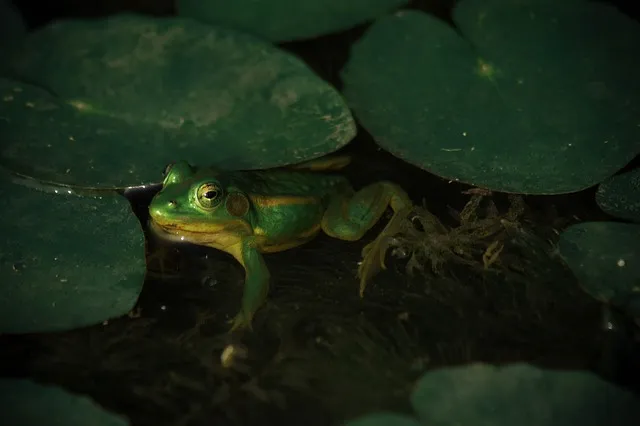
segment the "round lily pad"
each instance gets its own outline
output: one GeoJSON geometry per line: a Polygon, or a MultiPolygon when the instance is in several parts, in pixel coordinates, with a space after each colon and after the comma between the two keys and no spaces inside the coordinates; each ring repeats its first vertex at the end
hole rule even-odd
{"type": "Polygon", "coordinates": [[[178,0],[177,5],[179,15],[200,20],[207,23],[234,28],[263,37],[268,40],[280,42],[313,37],[337,31],[345,30],[375,18],[406,4],[410,0],[309,0],[301,1],[279,0],[178,0]]]}
{"type": "Polygon", "coordinates": [[[635,425],[640,415],[640,399],[631,393],[617,387],[588,372],[572,371],[548,371],[524,364],[515,364],[505,367],[499,367],[483,364],[476,364],[468,366],[446,369],[426,373],[418,382],[411,398],[411,402],[423,425],[437,426],[448,425],[499,426],[505,425],[540,426],[565,426],[569,425],[596,426],[606,425],[627,426],[635,425]]]}
{"type": "Polygon", "coordinates": [[[634,169],[634,170],[612,177],[600,185],[596,194],[596,200],[601,209],[610,214],[619,218],[640,222],[640,169],[634,169]]]}
{"type": "Polygon", "coordinates": [[[43,169],[68,183],[70,172],[76,185],[133,186],[156,181],[166,164],[182,159],[194,164],[229,169],[269,168],[309,160],[339,149],[354,137],[356,130],[350,111],[339,93],[316,75],[300,60],[255,37],[230,30],[208,26],[188,19],[118,15],[103,19],[58,21],[29,35],[10,61],[13,77],[41,87],[57,97],[61,103],[75,110],[73,114],[68,111],[53,136],[58,142],[54,145],[40,134],[29,138],[30,150],[22,149],[24,157],[10,159],[29,166],[30,152],[47,151],[48,156],[44,164],[31,164],[32,171],[24,173],[39,178],[43,169]],[[72,136],[75,144],[59,142],[72,136]],[[82,138],[69,130],[79,130],[82,138]]]}
{"type": "Polygon", "coordinates": [[[618,306],[635,316],[640,318],[640,224],[630,224],[611,222],[590,222],[573,225],[568,228],[560,235],[559,246],[560,254],[571,269],[585,291],[598,300],[618,306]]]}
{"type": "Polygon", "coordinates": [[[101,199],[43,192],[0,179],[0,199],[5,200],[0,230],[3,237],[0,249],[0,333],[21,333],[65,330],[96,324],[125,314],[133,308],[142,289],[146,270],[145,259],[144,235],[139,221],[132,211],[129,202],[120,195],[105,196],[101,199]]]}
{"type": "Polygon", "coordinates": [[[485,426],[566,426],[570,425],[593,426],[609,425],[622,426],[635,426],[640,415],[640,399],[633,394],[617,387],[588,372],[576,371],[549,371],[525,364],[514,364],[504,367],[498,367],[485,364],[474,364],[465,366],[426,372],[418,381],[411,396],[411,404],[418,418],[413,419],[404,415],[382,412],[372,413],[348,422],[344,426],[447,426],[462,425],[485,426]]]}
{"type": "Polygon", "coordinates": [[[512,2],[476,0],[461,0],[454,10],[455,29],[433,17],[418,11],[403,11],[376,21],[355,46],[343,74],[345,95],[360,121],[380,146],[402,159],[442,177],[497,191],[537,194],[567,193],[581,190],[605,180],[640,153],[638,117],[640,113],[640,58],[636,51],[640,41],[640,25],[611,6],[599,2],[577,1],[527,0],[512,2]]]}
{"type": "Polygon", "coordinates": [[[41,385],[28,380],[8,379],[0,379],[0,409],[3,419],[3,424],[14,426],[88,426],[126,426],[130,424],[126,419],[103,409],[87,397],[71,394],[56,386],[41,385]]]}
{"type": "Polygon", "coordinates": [[[12,171],[43,180],[72,185],[77,184],[94,185],[98,187],[125,187],[133,182],[161,180],[162,167],[140,162],[141,157],[154,161],[153,155],[146,155],[150,146],[162,146],[167,139],[158,134],[152,126],[146,123],[131,124],[108,115],[92,114],[58,98],[41,88],[11,80],[0,78],[0,114],[4,119],[0,121],[0,136],[3,142],[0,148],[0,164],[12,171]],[[114,147],[124,143],[121,139],[125,134],[130,145],[128,152],[114,151],[114,147]]]}

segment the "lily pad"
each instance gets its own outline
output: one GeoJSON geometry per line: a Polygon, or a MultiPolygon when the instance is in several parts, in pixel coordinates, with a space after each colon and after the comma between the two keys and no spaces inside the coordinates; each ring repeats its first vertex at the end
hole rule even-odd
{"type": "Polygon", "coordinates": [[[548,371],[524,364],[515,364],[505,367],[498,367],[482,364],[436,371],[425,374],[418,383],[411,398],[412,405],[424,425],[470,425],[479,426],[520,425],[525,426],[610,425],[635,425],[640,414],[640,400],[634,395],[611,384],[588,372],[572,371],[548,371]]]}
{"type": "Polygon", "coordinates": [[[3,424],[19,426],[84,426],[88,425],[97,426],[127,426],[131,424],[124,418],[104,410],[89,398],[68,393],[59,387],[41,385],[28,380],[8,379],[0,379],[0,408],[3,418],[3,424]]]}
{"type": "Polygon", "coordinates": [[[634,169],[634,170],[612,177],[600,185],[596,194],[596,200],[601,209],[610,214],[619,218],[640,222],[640,169],[634,169]]]}
{"type": "Polygon", "coordinates": [[[640,152],[638,118],[640,111],[640,58],[636,53],[640,40],[640,25],[609,5],[588,1],[522,0],[517,2],[462,0],[456,6],[453,17],[458,31],[432,16],[416,11],[403,11],[376,21],[355,46],[343,74],[346,98],[364,127],[370,131],[379,145],[400,158],[442,177],[498,191],[534,194],[553,194],[579,191],[600,182],[620,169],[640,152]]]}
{"type": "Polygon", "coordinates": [[[139,160],[144,157],[150,158],[154,157],[146,154],[153,146],[162,146],[166,139],[157,133],[152,125],[142,122],[135,125],[108,115],[94,114],[58,98],[41,88],[11,80],[0,78],[0,116],[0,133],[3,143],[0,147],[0,163],[10,170],[43,180],[72,185],[77,184],[86,184],[98,187],[126,187],[133,181],[160,179],[162,167],[156,165],[153,169],[139,160]],[[127,135],[126,142],[130,143],[129,150],[126,154],[113,150],[119,144],[123,144],[122,135],[127,135]]]}
{"type": "Polygon", "coordinates": [[[146,271],[144,237],[140,223],[125,198],[116,194],[99,199],[43,192],[12,183],[7,180],[0,180],[0,199],[6,200],[0,230],[3,237],[0,249],[0,333],[22,333],[66,330],[96,324],[125,314],[133,308],[141,291],[146,271]]]}
{"type": "Polygon", "coordinates": [[[560,254],[571,269],[585,291],[596,299],[622,308],[633,316],[640,317],[640,224],[630,224],[611,222],[590,222],[573,225],[568,228],[560,235],[559,246],[560,254]]]}
{"type": "Polygon", "coordinates": [[[279,0],[178,0],[177,5],[179,15],[211,24],[224,26],[237,29],[260,36],[271,41],[280,42],[313,37],[337,31],[345,30],[385,14],[390,11],[407,4],[410,0],[309,0],[301,1],[279,0]]]}
{"type": "Polygon", "coordinates": [[[350,111],[339,93],[316,75],[300,60],[252,36],[179,18],[155,18],[132,15],[119,15],[97,20],[60,20],[29,35],[11,60],[12,76],[40,87],[57,96],[63,104],[76,110],[73,121],[69,112],[54,137],[59,141],[74,135],[66,126],[82,133],[83,138],[73,148],[60,142],[49,148],[50,141],[39,134],[29,138],[30,149],[23,152],[48,151],[45,164],[28,163],[31,159],[22,153],[21,164],[32,168],[24,174],[36,177],[57,175],[57,180],[68,182],[68,163],[91,166],[72,168],[74,183],[84,185],[133,186],[156,181],[167,163],[182,159],[194,164],[229,169],[269,168],[309,160],[339,149],[354,137],[356,130],[350,111]]]}
{"type": "Polygon", "coordinates": [[[633,394],[617,387],[588,372],[544,370],[524,364],[513,364],[504,368],[483,364],[474,364],[467,366],[444,369],[425,373],[418,381],[411,396],[411,404],[419,419],[412,421],[403,416],[384,413],[374,413],[346,423],[346,426],[410,426],[414,425],[437,426],[469,425],[478,426],[508,426],[512,425],[533,426],[563,426],[572,425],[597,426],[604,425],[627,426],[635,425],[640,414],[640,400],[633,394]]]}

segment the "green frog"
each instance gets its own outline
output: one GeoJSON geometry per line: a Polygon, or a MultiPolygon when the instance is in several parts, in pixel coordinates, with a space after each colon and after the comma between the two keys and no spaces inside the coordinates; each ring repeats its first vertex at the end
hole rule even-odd
{"type": "Polygon", "coordinates": [[[345,167],[351,160],[347,156],[335,156],[278,169],[242,171],[221,171],[210,168],[195,168],[185,162],[178,162],[167,166],[162,188],[151,201],[149,208],[151,229],[162,238],[206,246],[221,250],[233,256],[245,269],[245,282],[240,311],[233,320],[231,331],[244,328],[251,329],[252,317],[265,300],[268,292],[270,275],[262,254],[291,249],[309,241],[321,231],[332,237],[348,241],[357,241],[377,223],[389,206],[394,214],[381,233],[363,249],[363,259],[358,268],[361,298],[369,280],[378,271],[385,268],[384,259],[389,239],[409,213],[412,203],[406,192],[395,183],[384,181],[371,184],[356,192],[344,176],[327,173],[345,167]]]}

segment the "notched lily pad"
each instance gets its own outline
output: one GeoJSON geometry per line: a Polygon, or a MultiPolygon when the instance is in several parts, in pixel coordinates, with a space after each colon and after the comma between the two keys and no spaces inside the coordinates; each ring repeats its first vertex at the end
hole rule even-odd
{"type": "Polygon", "coordinates": [[[108,319],[124,315],[133,308],[141,291],[146,271],[144,237],[139,221],[132,212],[128,200],[115,194],[101,199],[46,193],[12,183],[6,180],[0,180],[0,199],[5,201],[0,229],[3,238],[0,249],[0,333],[21,333],[65,330],[96,324],[108,319]]]}
{"type": "Polygon", "coordinates": [[[624,309],[633,316],[640,317],[640,225],[611,222],[591,222],[574,225],[568,228],[561,234],[559,242],[559,252],[578,279],[584,290],[597,300],[615,305],[624,309]]]}
{"type": "Polygon", "coordinates": [[[268,40],[280,42],[313,37],[337,31],[345,30],[375,18],[408,3],[408,0],[309,0],[301,1],[279,0],[178,0],[177,5],[179,15],[211,24],[234,28],[263,37],[268,40]]]}
{"type": "Polygon", "coordinates": [[[377,21],[353,48],[351,57],[343,73],[346,97],[364,127],[370,131],[379,145],[400,158],[447,179],[456,180],[497,191],[537,194],[576,192],[600,182],[620,169],[640,152],[638,118],[640,111],[640,58],[636,50],[640,42],[640,25],[610,6],[599,2],[577,1],[525,0],[514,2],[463,0],[456,5],[453,17],[459,32],[432,16],[416,11],[403,11],[377,21]]]}
{"type": "Polygon", "coordinates": [[[114,117],[91,113],[80,103],[66,102],[41,88],[11,80],[0,78],[0,137],[3,143],[0,147],[0,163],[9,170],[42,180],[71,185],[78,184],[91,184],[97,187],[126,187],[133,181],[152,179],[161,180],[161,167],[154,169],[155,175],[151,175],[150,165],[142,164],[140,160],[151,146],[160,146],[166,141],[147,123],[130,124],[114,117]],[[129,151],[118,150],[117,145],[130,143],[129,151]],[[123,135],[127,135],[126,141],[121,139],[123,135]]]}
{"type": "Polygon", "coordinates": [[[58,387],[41,385],[28,380],[6,379],[0,379],[0,408],[3,418],[3,424],[19,426],[112,426],[126,426],[130,424],[126,419],[103,409],[87,397],[71,394],[58,387]]]}
{"type": "Polygon", "coordinates": [[[600,185],[596,194],[596,200],[599,206],[606,212],[619,218],[640,222],[640,169],[637,169],[612,177],[600,185]]]}
{"type": "MultiPolygon", "coordinates": [[[[69,149],[59,144],[44,165],[33,165],[33,171],[27,174],[36,177],[45,167],[64,178],[67,162],[73,160],[82,167],[86,149],[93,153],[92,167],[99,170],[100,179],[78,172],[75,184],[90,185],[136,185],[155,182],[166,164],[181,159],[197,165],[210,165],[228,169],[266,168],[290,164],[318,157],[338,149],[352,139],[356,130],[351,114],[340,94],[317,76],[301,60],[251,36],[178,18],[155,18],[130,15],[120,15],[98,20],[74,20],[58,21],[29,35],[11,61],[13,76],[46,89],[79,112],[71,126],[88,127],[78,149],[69,149]],[[108,124],[93,128],[97,119],[105,120],[108,124]],[[92,139],[89,130],[96,132],[92,139]]],[[[39,148],[32,141],[30,149],[46,150],[49,141],[41,138],[39,148]]]]}

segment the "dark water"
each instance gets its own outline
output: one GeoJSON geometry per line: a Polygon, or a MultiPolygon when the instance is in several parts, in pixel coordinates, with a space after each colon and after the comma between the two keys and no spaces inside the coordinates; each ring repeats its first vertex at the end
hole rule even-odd
{"type": "MultiPolygon", "coordinates": [[[[375,277],[361,300],[355,275],[362,247],[373,238],[381,223],[360,242],[350,243],[321,236],[301,248],[265,256],[273,278],[268,302],[255,318],[253,333],[229,335],[227,321],[238,309],[244,276],[241,267],[227,254],[199,247],[169,245],[149,239],[149,277],[133,315],[102,325],[70,332],[28,336],[1,336],[2,376],[29,377],[89,395],[106,407],[129,417],[133,425],[234,425],[289,424],[326,425],[380,408],[408,411],[407,395],[415,379],[430,369],[482,361],[496,364],[521,361],[546,367],[590,370],[618,384],[639,391],[640,349],[628,332],[635,327],[614,312],[612,330],[606,326],[601,305],[584,293],[569,271],[553,258],[530,260],[539,266],[480,274],[458,265],[437,274],[407,276],[405,269],[406,259],[388,258],[388,270],[375,277]],[[220,355],[230,344],[241,351],[233,368],[223,368],[220,355]]],[[[343,150],[355,158],[345,172],[356,188],[378,180],[392,180],[403,186],[417,203],[423,199],[428,209],[446,223],[452,209],[460,211],[469,199],[465,186],[443,180],[411,166],[378,149],[362,128],[357,139],[343,150]]],[[[605,219],[590,191],[557,197],[524,197],[527,208],[521,222],[544,243],[570,222],[605,219]]],[[[363,30],[358,29],[284,47],[304,58],[321,76],[340,88],[338,74],[348,54],[349,45],[363,30]]],[[[95,16],[123,9],[123,1],[102,2],[102,10],[89,9],[88,2],[67,1],[27,14],[34,25],[45,23],[43,12],[48,16],[95,16]]],[[[128,2],[127,8],[161,14],[172,11],[166,2],[128,2]]],[[[142,221],[146,221],[146,206],[152,194],[138,194],[131,202],[142,221]]],[[[415,3],[445,17],[450,3],[445,0],[415,3]]],[[[516,264],[531,253],[504,253],[516,264]]],[[[509,201],[498,196],[495,203],[504,211],[509,201]]]]}

